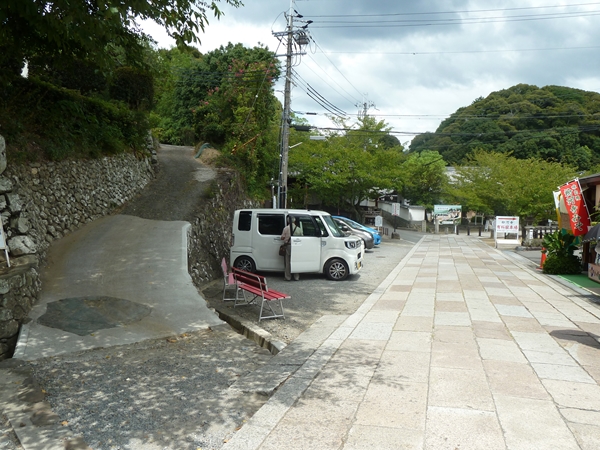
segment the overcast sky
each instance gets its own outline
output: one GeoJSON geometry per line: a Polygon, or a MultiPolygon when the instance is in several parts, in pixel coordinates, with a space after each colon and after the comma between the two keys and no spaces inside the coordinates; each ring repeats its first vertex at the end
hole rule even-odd
{"type": "MultiPolygon", "coordinates": [[[[295,0],[294,9],[304,17],[295,22],[297,26],[305,25],[304,21],[313,20],[307,28],[313,40],[302,57],[296,58],[294,70],[300,77],[292,91],[292,110],[299,112],[317,112],[318,116],[304,115],[312,124],[323,127],[333,126],[326,116],[327,110],[309,97],[307,85],[354,121],[360,105],[367,102],[369,114],[386,121],[403,144],[420,132],[435,130],[443,119],[460,107],[469,105],[477,98],[519,83],[541,86],[558,85],[600,92],[600,2],[578,0],[405,0],[295,0]]],[[[246,5],[238,9],[223,5],[224,15],[219,22],[213,18],[201,38],[200,51],[204,53],[231,42],[253,47],[261,43],[279,55],[286,52],[272,33],[286,30],[285,14],[290,10],[290,0],[245,0],[246,5]]],[[[170,47],[173,43],[156,28],[146,27],[147,31],[158,41],[160,47],[170,47]]]]}

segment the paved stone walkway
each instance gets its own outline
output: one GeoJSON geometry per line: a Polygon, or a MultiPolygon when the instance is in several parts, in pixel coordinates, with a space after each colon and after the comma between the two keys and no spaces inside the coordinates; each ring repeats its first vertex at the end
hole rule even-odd
{"type": "Polygon", "coordinates": [[[354,315],[342,321],[305,362],[223,448],[228,449],[362,449],[506,449],[600,449],[600,307],[569,288],[540,273],[510,253],[498,251],[469,236],[425,236],[354,315]]]}

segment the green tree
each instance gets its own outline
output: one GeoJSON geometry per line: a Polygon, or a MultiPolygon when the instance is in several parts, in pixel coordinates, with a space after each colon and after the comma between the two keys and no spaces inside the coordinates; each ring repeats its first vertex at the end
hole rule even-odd
{"type": "Polygon", "coordinates": [[[262,46],[248,48],[240,44],[230,43],[206,54],[175,49],[157,51],[157,64],[160,73],[157,91],[157,106],[153,114],[154,130],[162,142],[174,144],[193,145],[199,142],[207,142],[222,152],[222,161],[239,169],[251,194],[257,197],[265,197],[270,178],[277,178],[279,149],[277,144],[281,113],[281,107],[274,94],[274,83],[280,73],[280,64],[272,52],[262,46]]]}
{"type": "Polygon", "coordinates": [[[380,144],[382,139],[389,134],[390,129],[385,123],[369,116],[364,116],[351,128],[343,121],[338,121],[339,128],[347,129],[346,133],[333,133],[324,141],[309,141],[290,152],[290,172],[296,173],[299,186],[307,188],[309,192],[317,196],[325,205],[344,209],[353,208],[359,213],[359,204],[365,199],[379,196],[381,191],[397,189],[402,183],[401,163],[405,158],[401,146],[396,145],[389,147],[380,144]]]}
{"type": "MultiPolygon", "coordinates": [[[[256,120],[266,126],[266,116],[270,122],[280,107],[273,93],[273,85],[280,72],[280,63],[268,49],[260,46],[247,48],[241,44],[229,44],[204,55],[184,54],[178,51],[161,52],[163,87],[158,102],[156,113],[160,118],[158,128],[164,142],[175,144],[183,143],[183,136],[191,133],[193,143],[202,140],[220,147],[231,141],[237,116],[242,117],[241,107],[251,107],[253,113],[241,120],[247,124],[246,129],[250,129],[252,124],[249,120],[256,120]]],[[[239,136],[241,141],[246,136],[239,136]]]]}
{"type": "Polygon", "coordinates": [[[152,106],[154,95],[153,77],[146,72],[141,71],[131,67],[121,67],[116,70],[111,84],[109,88],[111,98],[125,102],[131,109],[148,109],[152,106]]]}
{"type": "MultiPolygon", "coordinates": [[[[139,28],[135,21],[149,19],[164,27],[168,34],[176,40],[178,47],[200,42],[198,35],[208,22],[209,11],[217,18],[222,14],[218,6],[219,0],[204,1],[200,0],[129,0],[117,1],[63,0],[4,0],[0,5],[0,67],[5,79],[18,75],[24,62],[34,56],[44,55],[48,57],[69,59],[75,57],[81,60],[93,61],[101,66],[113,65],[112,51],[116,46],[125,49],[131,61],[141,62],[143,58],[143,41],[149,39],[139,28]]],[[[237,7],[241,4],[239,0],[222,0],[226,3],[237,7]]]]}
{"type": "Polygon", "coordinates": [[[420,153],[410,154],[408,158],[402,165],[403,187],[401,191],[403,197],[410,200],[411,204],[420,205],[432,210],[434,204],[441,202],[448,185],[448,178],[446,174],[446,166],[444,160],[438,152],[428,151],[424,151],[420,153]]]}
{"type": "Polygon", "coordinates": [[[485,152],[480,150],[474,152],[465,165],[456,168],[456,178],[450,186],[449,192],[456,200],[469,209],[489,214],[504,215],[517,215],[524,219],[529,218],[535,220],[553,218],[555,207],[552,193],[560,185],[576,177],[576,171],[574,167],[553,162],[549,162],[536,158],[518,159],[506,154],[494,152],[485,152]]]}

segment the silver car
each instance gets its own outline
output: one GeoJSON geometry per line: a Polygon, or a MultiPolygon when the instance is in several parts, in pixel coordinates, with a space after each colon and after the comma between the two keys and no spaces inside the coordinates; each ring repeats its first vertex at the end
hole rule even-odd
{"type": "Polygon", "coordinates": [[[374,239],[372,234],[366,231],[351,227],[349,224],[339,219],[334,218],[334,220],[339,229],[347,235],[353,235],[362,239],[366,249],[372,249],[374,246],[374,239]]]}

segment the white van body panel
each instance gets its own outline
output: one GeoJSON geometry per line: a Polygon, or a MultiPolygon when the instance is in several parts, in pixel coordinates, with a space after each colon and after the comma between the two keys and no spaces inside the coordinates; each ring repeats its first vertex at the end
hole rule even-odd
{"type": "Polygon", "coordinates": [[[292,273],[323,273],[329,261],[333,259],[341,259],[347,264],[349,276],[361,270],[364,251],[361,240],[353,236],[336,235],[340,230],[333,230],[328,222],[333,223],[330,214],[322,211],[270,209],[246,209],[235,211],[232,230],[233,236],[233,244],[230,250],[230,264],[235,267],[239,261],[251,259],[256,271],[284,272],[284,257],[277,254],[282,243],[280,236],[286,222],[286,216],[291,215],[296,221],[292,238],[291,267],[292,273]]]}

